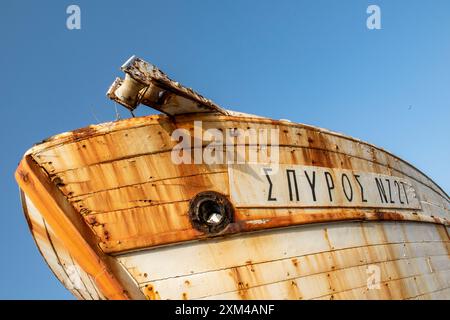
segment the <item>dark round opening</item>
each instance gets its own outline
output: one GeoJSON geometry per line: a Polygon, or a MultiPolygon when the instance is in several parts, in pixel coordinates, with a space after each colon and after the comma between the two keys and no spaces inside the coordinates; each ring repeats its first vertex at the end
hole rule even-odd
{"type": "Polygon", "coordinates": [[[207,233],[217,233],[225,229],[233,219],[233,207],[225,196],[215,192],[204,192],[197,195],[191,201],[189,210],[189,214],[192,225],[198,230],[207,233]]]}
{"type": "Polygon", "coordinates": [[[200,217],[202,221],[211,226],[220,224],[224,217],[223,207],[221,206],[216,202],[212,200],[206,200],[202,202],[201,202],[198,209],[199,213],[199,217],[200,217]]]}

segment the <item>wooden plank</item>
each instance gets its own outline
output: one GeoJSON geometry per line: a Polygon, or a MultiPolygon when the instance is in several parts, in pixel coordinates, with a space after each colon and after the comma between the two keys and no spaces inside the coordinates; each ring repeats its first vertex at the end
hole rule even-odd
{"type": "MultiPolygon", "coordinates": [[[[431,242],[438,246],[442,246],[443,240],[437,230],[438,226],[432,224],[388,222],[370,222],[366,223],[350,222],[344,222],[327,225],[312,225],[245,234],[238,237],[231,237],[214,239],[146,250],[119,255],[118,259],[128,269],[138,270],[149,275],[148,281],[192,274],[208,272],[214,270],[247,265],[249,261],[254,264],[286,258],[293,258],[309,254],[354,247],[362,247],[374,245],[394,243],[423,242],[431,242]],[[182,264],[169,264],[173,256],[185,262],[182,264]]],[[[441,249],[448,250],[448,246],[441,249]]],[[[411,250],[420,250],[415,248],[411,250]]]]}
{"type": "MultiPolygon", "coordinates": [[[[246,298],[251,299],[260,299],[263,295],[267,299],[273,299],[277,298],[286,299],[312,299],[328,295],[329,299],[338,298],[341,291],[348,291],[357,288],[362,291],[368,293],[364,296],[361,292],[357,297],[366,297],[374,299],[404,299],[425,291],[425,287],[419,285],[415,286],[410,286],[403,284],[396,286],[393,291],[390,287],[388,295],[381,290],[367,290],[367,277],[366,266],[360,266],[342,270],[332,271],[325,274],[319,274],[275,283],[254,288],[250,288],[245,291],[246,298]]],[[[423,283],[435,279],[435,275],[414,272],[414,268],[408,268],[409,273],[402,275],[389,272],[398,265],[403,266],[409,263],[415,265],[415,260],[406,259],[393,262],[384,262],[379,264],[381,268],[381,277],[384,286],[391,285],[391,280],[388,281],[389,277],[395,281],[401,281],[405,278],[416,278],[416,282],[422,280],[423,283]]],[[[217,295],[204,297],[206,299],[223,299],[227,300],[242,299],[242,294],[238,290],[217,295]]],[[[446,269],[437,273],[447,280],[450,276],[450,270],[446,269]]],[[[436,282],[432,282],[433,287],[439,286],[436,282]]]]}
{"type": "Polygon", "coordinates": [[[63,184],[60,189],[70,198],[79,197],[86,195],[122,187],[135,186],[146,183],[160,181],[170,179],[196,176],[206,174],[213,174],[219,172],[224,172],[227,170],[226,166],[199,164],[184,165],[180,166],[166,165],[171,163],[170,152],[164,152],[150,155],[140,156],[131,159],[119,160],[106,163],[102,163],[76,169],[64,171],[55,175],[63,184]]]}
{"type": "Polygon", "coordinates": [[[435,279],[449,279],[450,273],[448,269],[437,273],[430,273],[414,275],[403,278],[390,280],[382,282],[379,290],[367,290],[366,286],[352,289],[316,298],[321,300],[344,299],[363,299],[368,300],[391,299],[398,300],[409,299],[413,299],[432,295],[437,292],[443,292],[443,299],[448,299],[448,282],[446,283],[435,279]],[[431,285],[422,286],[421,283],[427,283],[431,285]]]}
{"type": "MultiPolygon", "coordinates": [[[[72,198],[71,201],[76,209],[84,214],[108,213],[133,208],[155,206],[184,201],[188,202],[197,194],[206,190],[219,192],[228,195],[227,172],[215,172],[217,173],[190,176],[178,178],[166,179],[158,181],[152,181],[147,183],[108,190],[72,198]]],[[[174,212],[175,217],[181,214],[174,212]]]]}
{"type": "MultiPolygon", "coordinates": [[[[249,263],[244,266],[240,266],[173,278],[141,282],[140,286],[145,290],[145,285],[151,285],[159,294],[162,299],[178,299],[183,298],[183,294],[191,299],[195,299],[220,294],[225,292],[242,291],[262,286],[322,273],[327,273],[372,264],[378,265],[384,262],[394,262],[395,268],[402,268],[395,261],[408,258],[410,263],[426,266],[426,272],[429,272],[427,261],[429,257],[403,256],[404,248],[403,244],[394,244],[390,245],[376,245],[369,248],[361,247],[345,249],[329,252],[313,254],[261,263],[259,264],[249,263]],[[210,284],[220,282],[220,286],[211,286],[210,284]]],[[[448,265],[449,260],[446,254],[442,256],[430,256],[431,263],[438,266],[435,271],[448,265]]],[[[420,243],[409,243],[407,247],[421,245],[420,243]]],[[[138,279],[146,280],[141,273],[137,275],[138,279]]],[[[339,283],[344,282],[346,278],[342,278],[339,283]]],[[[349,275],[353,270],[347,270],[349,275]]],[[[442,254],[442,251],[437,253],[442,254]]]]}

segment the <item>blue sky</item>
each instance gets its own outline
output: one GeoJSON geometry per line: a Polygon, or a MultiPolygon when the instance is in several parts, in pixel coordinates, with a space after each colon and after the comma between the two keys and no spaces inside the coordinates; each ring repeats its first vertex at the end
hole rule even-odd
{"type": "MultiPolygon", "coordinates": [[[[33,144],[51,135],[89,125],[114,119],[114,104],[105,97],[105,92],[115,76],[120,74],[118,68],[130,55],[135,54],[155,64],[175,79],[212,99],[223,107],[278,119],[286,118],[296,122],[310,124],[351,135],[384,148],[412,163],[432,178],[448,193],[450,189],[450,128],[450,0],[393,1],[365,0],[329,1],[319,0],[301,1],[199,1],[8,1],[0,4],[1,66],[1,132],[2,160],[0,170],[2,180],[0,239],[2,258],[0,266],[0,298],[33,299],[68,299],[72,297],[55,278],[42,259],[31,238],[20,206],[18,188],[12,175],[24,152],[33,144]],[[67,30],[66,25],[66,7],[75,3],[81,7],[81,30],[67,30]],[[381,30],[366,29],[367,8],[371,3],[381,7],[381,30]]],[[[151,109],[140,107],[139,115],[153,113],[151,109]]],[[[123,118],[129,116],[126,111],[122,111],[123,118]]]]}

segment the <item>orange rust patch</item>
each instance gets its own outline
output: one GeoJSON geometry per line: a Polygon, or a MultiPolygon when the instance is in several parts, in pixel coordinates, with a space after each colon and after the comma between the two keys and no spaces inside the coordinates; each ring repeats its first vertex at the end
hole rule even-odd
{"type": "Polygon", "coordinates": [[[245,283],[237,267],[232,267],[230,273],[233,278],[234,281],[239,295],[242,299],[249,299],[247,290],[249,286],[248,283],[245,283]]]}
{"type": "Polygon", "coordinates": [[[17,173],[20,178],[24,183],[28,183],[29,181],[29,176],[27,172],[23,170],[19,169],[18,168],[17,173]]]}
{"type": "Polygon", "coordinates": [[[291,280],[293,281],[287,281],[286,284],[288,287],[288,294],[290,299],[295,300],[299,300],[303,299],[303,298],[297,283],[295,280],[291,280]]]}
{"type": "Polygon", "coordinates": [[[97,133],[97,129],[91,126],[86,126],[88,127],[81,128],[71,131],[72,136],[70,140],[75,141],[80,140],[85,138],[90,137],[97,133]]]}
{"type": "Polygon", "coordinates": [[[144,293],[145,297],[149,300],[160,300],[160,296],[157,290],[156,292],[154,288],[151,284],[146,284],[144,288],[144,293]]]}
{"type": "Polygon", "coordinates": [[[436,225],[435,227],[439,235],[439,236],[443,242],[448,242],[450,239],[450,235],[448,234],[448,230],[445,226],[441,225],[436,225]]]}
{"type": "Polygon", "coordinates": [[[255,272],[255,269],[253,264],[251,260],[247,260],[249,261],[246,261],[246,265],[250,271],[251,272],[255,272]]]}
{"type": "Polygon", "coordinates": [[[331,251],[332,250],[334,249],[334,248],[331,243],[328,235],[328,231],[327,228],[322,229],[324,230],[324,236],[331,251]]]}

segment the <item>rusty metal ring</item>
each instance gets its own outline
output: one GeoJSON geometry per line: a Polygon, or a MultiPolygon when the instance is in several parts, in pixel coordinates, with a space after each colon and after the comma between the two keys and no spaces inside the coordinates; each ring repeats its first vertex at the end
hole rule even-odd
{"type": "Polygon", "coordinates": [[[209,234],[216,234],[224,230],[234,219],[234,209],[228,198],[219,193],[211,191],[203,192],[198,194],[190,201],[189,208],[189,217],[193,227],[197,230],[209,234]]]}

